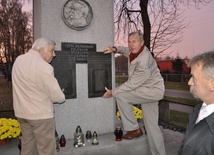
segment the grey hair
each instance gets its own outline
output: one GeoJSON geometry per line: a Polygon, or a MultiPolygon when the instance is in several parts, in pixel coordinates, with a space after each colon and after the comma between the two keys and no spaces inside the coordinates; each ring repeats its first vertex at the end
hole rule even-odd
{"type": "Polygon", "coordinates": [[[140,30],[138,31],[136,31],[129,34],[128,36],[132,36],[133,35],[138,34],[139,38],[140,36],[140,41],[143,41],[144,40],[144,36],[141,32],[140,30]]]}
{"type": "Polygon", "coordinates": [[[214,51],[208,51],[210,52],[206,52],[199,55],[197,55],[191,59],[189,63],[189,67],[191,67],[195,65],[202,65],[202,71],[205,75],[207,79],[214,79],[214,51]]]}
{"type": "Polygon", "coordinates": [[[37,51],[39,51],[39,49],[44,48],[44,49],[48,48],[49,45],[56,45],[56,44],[53,40],[46,38],[39,38],[36,40],[35,41],[32,46],[32,50],[33,49],[37,51]]]}

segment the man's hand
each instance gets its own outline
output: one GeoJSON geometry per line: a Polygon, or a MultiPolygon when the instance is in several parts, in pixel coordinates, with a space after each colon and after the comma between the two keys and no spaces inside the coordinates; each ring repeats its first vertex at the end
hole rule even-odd
{"type": "Polygon", "coordinates": [[[110,46],[107,47],[103,50],[104,54],[113,53],[111,52],[116,52],[116,48],[112,47],[108,47],[110,46]]]}
{"type": "Polygon", "coordinates": [[[105,89],[106,91],[102,97],[104,98],[108,98],[112,97],[112,90],[108,89],[107,88],[106,86],[105,89]]]}

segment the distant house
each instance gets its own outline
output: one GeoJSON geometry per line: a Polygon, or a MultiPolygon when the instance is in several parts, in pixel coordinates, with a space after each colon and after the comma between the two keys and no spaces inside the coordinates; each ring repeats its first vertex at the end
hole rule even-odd
{"type": "MultiPolygon", "coordinates": [[[[176,61],[175,60],[157,60],[157,64],[160,70],[160,72],[167,72],[167,71],[171,73],[174,73],[174,71],[172,67],[173,64],[171,63],[176,61]]],[[[184,59],[182,59],[183,64],[182,65],[183,70],[183,74],[188,74],[190,73],[190,69],[187,65],[188,60],[184,59]]]]}
{"type": "MultiPolygon", "coordinates": [[[[116,71],[116,75],[127,75],[128,73],[128,61],[127,63],[128,59],[124,56],[118,56],[120,57],[116,57],[115,60],[116,71]]],[[[156,61],[161,73],[167,73],[168,70],[168,73],[173,73],[175,72],[172,67],[172,62],[175,62],[175,60],[156,60],[156,61]]],[[[183,63],[183,67],[182,65],[183,70],[183,74],[189,74],[190,72],[190,68],[187,66],[188,60],[184,59],[181,59],[183,63]]]]}

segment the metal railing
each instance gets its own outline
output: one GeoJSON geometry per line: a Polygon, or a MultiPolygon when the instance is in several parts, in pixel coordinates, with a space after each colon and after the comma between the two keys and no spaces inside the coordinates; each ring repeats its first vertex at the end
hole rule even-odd
{"type": "Polygon", "coordinates": [[[165,74],[161,73],[161,74],[164,79],[164,81],[180,82],[187,82],[190,78],[191,75],[189,74],[165,74]]]}
{"type": "Polygon", "coordinates": [[[193,110],[194,106],[192,105],[185,104],[176,102],[173,102],[165,100],[161,100],[159,103],[159,125],[161,125],[165,128],[168,128],[172,130],[181,132],[185,132],[189,119],[189,115],[193,110]]]}
{"type": "MultiPolygon", "coordinates": [[[[164,100],[160,100],[159,105],[159,125],[163,126],[163,128],[167,128],[171,130],[182,132],[185,132],[189,119],[189,113],[191,113],[194,107],[195,106],[191,105],[175,102],[164,100]]],[[[0,118],[16,118],[14,114],[14,110],[0,110],[0,118]]],[[[141,109],[141,107],[139,106],[137,107],[141,109]]]]}

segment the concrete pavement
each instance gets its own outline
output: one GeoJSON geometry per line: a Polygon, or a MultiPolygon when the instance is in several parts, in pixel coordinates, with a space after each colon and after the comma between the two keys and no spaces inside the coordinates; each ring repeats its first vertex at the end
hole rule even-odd
{"type": "MultiPolygon", "coordinates": [[[[145,134],[142,136],[138,138],[131,140],[122,140],[121,142],[117,142],[116,143],[115,138],[113,133],[107,133],[109,134],[102,135],[98,135],[99,141],[99,145],[91,145],[91,142],[86,142],[85,141],[86,145],[85,147],[75,148],[73,145],[73,141],[72,139],[68,139],[66,145],[66,147],[61,147],[59,153],[58,151],[58,155],[150,155],[150,152],[148,146],[147,137],[145,134]]],[[[168,129],[164,129],[161,127],[164,137],[164,141],[167,155],[176,155],[181,143],[184,136],[181,132],[173,131],[168,129]]],[[[0,145],[0,154],[3,155],[19,155],[19,150],[17,146],[18,144],[18,140],[14,139],[8,144],[4,145],[0,145]]]]}

